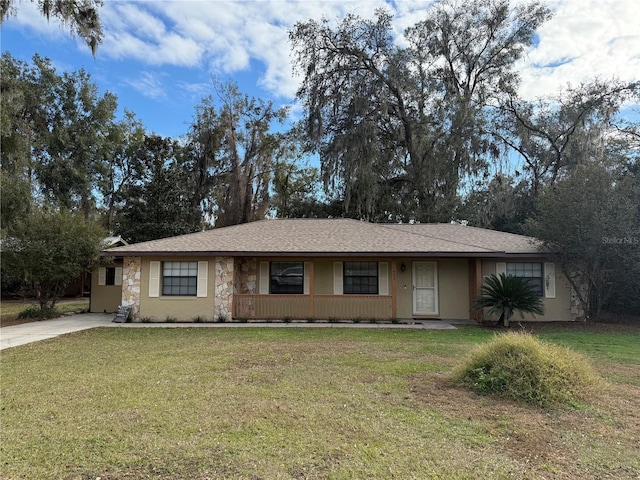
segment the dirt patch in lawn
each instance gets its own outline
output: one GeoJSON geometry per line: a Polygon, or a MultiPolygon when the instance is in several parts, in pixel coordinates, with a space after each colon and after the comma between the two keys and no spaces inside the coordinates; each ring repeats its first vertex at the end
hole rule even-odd
{"type": "MultiPolygon", "coordinates": [[[[636,385],[603,382],[603,386],[589,404],[554,410],[539,409],[498,398],[483,396],[453,385],[446,374],[427,372],[412,376],[411,391],[417,401],[425,407],[435,408],[447,418],[462,422],[470,422],[491,436],[492,442],[488,449],[508,452],[508,456],[516,461],[521,470],[514,475],[524,478],[566,479],[581,478],[611,478],[611,471],[617,472],[615,478],[637,479],[640,475],[640,460],[637,453],[640,449],[640,411],[637,407],[637,400],[640,396],[640,387],[636,385]],[[586,448],[592,453],[589,459],[582,458],[586,448]]],[[[633,375],[629,365],[607,365],[607,372],[625,376],[633,375]]]]}

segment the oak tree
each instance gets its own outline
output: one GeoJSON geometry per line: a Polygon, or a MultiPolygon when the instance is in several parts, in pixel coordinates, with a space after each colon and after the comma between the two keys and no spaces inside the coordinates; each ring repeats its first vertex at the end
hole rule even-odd
{"type": "MultiPolygon", "coordinates": [[[[103,4],[102,0],[38,0],[38,8],[41,14],[49,20],[52,16],[68,27],[72,33],[78,35],[89,47],[95,56],[97,48],[101,42],[103,37],[102,25],[99,16],[98,8],[103,4]]],[[[7,19],[17,13],[16,0],[2,0],[0,3],[0,25],[7,19]]]]}
{"type": "Polygon", "coordinates": [[[516,90],[518,79],[513,67],[527,46],[532,44],[535,31],[550,15],[549,9],[537,1],[513,7],[505,0],[474,0],[469,2],[445,1],[434,4],[426,19],[407,29],[404,34],[404,47],[394,39],[391,15],[380,10],[372,21],[350,14],[334,28],[328,20],[299,22],[290,33],[296,69],[304,78],[297,95],[304,107],[304,118],[310,149],[319,153],[325,186],[341,189],[347,210],[360,217],[380,221],[413,219],[423,221],[448,220],[457,201],[461,178],[485,169],[487,158],[499,153],[487,131],[488,109],[516,90]]]}

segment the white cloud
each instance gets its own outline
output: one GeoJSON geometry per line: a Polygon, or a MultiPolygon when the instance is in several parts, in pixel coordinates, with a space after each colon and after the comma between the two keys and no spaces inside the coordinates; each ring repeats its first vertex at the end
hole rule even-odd
{"type": "Polygon", "coordinates": [[[125,79],[124,82],[125,83],[136,90],[144,96],[153,99],[163,99],[167,97],[167,95],[162,84],[161,78],[163,75],[156,72],[142,71],[138,77],[125,79]]]}
{"type": "Polygon", "coordinates": [[[176,84],[178,89],[183,92],[187,93],[196,101],[198,101],[204,97],[210,94],[212,90],[212,83],[210,82],[203,83],[203,82],[198,83],[179,81],[176,84]]]}
{"type": "MultiPolygon", "coordinates": [[[[255,62],[265,65],[257,84],[279,97],[291,100],[299,84],[299,79],[293,77],[288,32],[299,21],[325,18],[336,22],[348,13],[356,13],[364,17],[372,17],[376,8],[395,9],[394,30],[399,37],[405,28],[424,18],[431,1],[417,0],[342,0],[304,1],[300,0],[230,1],[207,0],[176,1],[106,1],[101,11],[106,37],[98,52],[101,57],[122,60],[134,60],[153,67],[172,66],[208,69],[213,75],[227,75],[246,70],[255,62]]],[[[552,6],[557,14],[539,30],[539,42],[518,65],[522,78],[522,93],[529,98],[554,93],[567,84],[577,84],[595,77],[608,78],[615,76],[625,81],[638,80],[640,76],[640,0],[554,0],[552,6]]],[[[69,32],[54,21],[48,24],[37,12],[32,2],[21,2],[18,6],[19,14],[13,24],[30,32],[57,39],[69,32]]]]}
{"type": "MultiPolygon", "coordinates": [[[[144,3],[121,3],[118,2],[109,4],[112,9],[111,15],[115,14],[117,17],[116,23],[112,25],[135,32],[136,36],[148,39],[151,41],[156,41],[166,34],[165,26],[163,22],[144,8],[144,3]]],[[[113,20],[113,15],[109,18],[113,20]]],[[[109,20],[105,19],[105,22],[109,20]]]]}
{"type": "Polygon", "coordinates": [[[523,95],[530,98],[552,94],[568,84],[576,85],[596,77],[604,79],[616,77],[624,81],[640,80],[640,3],[636,0],[561,0],[554,3],[555,16],[539,29],[539,44],[529,52],[520,65],[523,83],[522,88],[523,95]]]}
{"type": "Polygon", "coordinates": [[[100,54],[119,59],[133,58],[151,65],[207,66],[213,75],[229,75],[249,68],[252,60],[260,62],[264,65],[264,73],[256,82],[275,95],[290,98],[295,95],[299,82],[292,74],[288,33],[296,22],[324,17],[330,20],[338,20],[348,13],[358,13],[364,16],[372,16],[375,9],[387,5],[383,0],[320,1],[273,1],[185,1],[118,3],[106,3],[104,18],[106,37],[100,54]]]}
{"type": "Polygon", "coordinates": [[[196,66],[201,60],[203,49],[190,37],[168,29],[163,20],[146,7],[152,6],[152,2],[138,2],[134,3],[116,2],[107,2],[101,12],[105,34],[104,41],[100,48],[101,55],[111,58],[120,59],[134,59],[150,65],[196,66]]]}
{"type": "Polygon", "coordinates": [[[16,2],[16,7],[17,11],[15,17],[10,17],[7,21],[16,27],[36,32],[40,35],[46,36],[53,39],[68,38],[69,32],[67,28],[55,19],[47,20],[38,10],[36,2],[16,2]]]}

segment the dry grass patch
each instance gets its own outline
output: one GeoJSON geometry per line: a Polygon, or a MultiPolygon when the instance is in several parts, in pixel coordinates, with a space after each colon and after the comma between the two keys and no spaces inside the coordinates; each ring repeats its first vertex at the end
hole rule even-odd
{"type": "Polygon", "coordinates": [[[425,408],[437,406],[449,419],[474,423],[479,429],[488,433],[494,441],[490,450],[503,450],[506,456],[515,460],[519,470],[513,474],[517,478],[556,479],[600,479],[604,478],[637,479],[640,474],[640,413],[637,407],[637,400],[640,396],[640,387],[603,383],[602,388],[592,398],[590,404],[577,409],[559,409],[551,410],[529,407],[507,399],[482,396],[471,391],[458,389],[446,375],[429,373],[414,376],[411,385],[411,392],[421,401],[425,408]]]}

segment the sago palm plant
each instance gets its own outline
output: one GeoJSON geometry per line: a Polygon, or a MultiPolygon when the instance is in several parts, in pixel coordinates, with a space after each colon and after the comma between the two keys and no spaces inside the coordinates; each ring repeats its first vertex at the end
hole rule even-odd
{"type": "Polygon", "coordinates": [[[491,315],[500,315],[496,326],[509,326],[509,322],[515,312],[519,312],[523,319],[525,313],[537,314],[544,315],[544,308],[542,300],[532,288],[530,284],[524,278],[504,275],[497,276],[493,274],[486,278],[481,290],[482,295],[476,299],[471,307],[472,311],[478,311],[488,308],[487,313],[491,315]]]}

